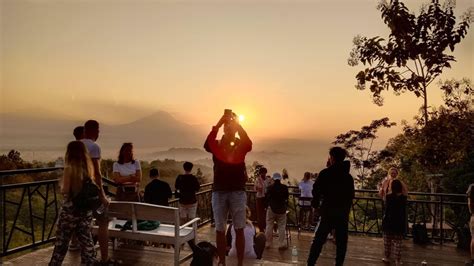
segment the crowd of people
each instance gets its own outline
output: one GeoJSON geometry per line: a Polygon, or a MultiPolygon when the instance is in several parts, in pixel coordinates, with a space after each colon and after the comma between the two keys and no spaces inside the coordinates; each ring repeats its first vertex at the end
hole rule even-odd
{"type": "MultiPolygon", "coordinates": [[[[287,172],[275,172],[269,176],[266,167],[260,167],[254,183],[255,197],[255,206],[248,207],[246,187],[248,179],[245,157],[252,149],[252,142],[234,113],[227,109],[224,114],[210,132],[205,140],[204,147],[211,154],[214,165],[213,188],[211,201],[215,226],[218,265],[226,265],[226,256],[237,256],[238,265],[243,265],[244,258],[261,259],[265,249],[273,248],[274,231],[278,234],[277,249],[282,250],[287,249],[286,232],[289,193],[287,172]],[[251,209],[255,210],[256,228],[250,219],[252,216],[251,209]],[[220,128],[224,129],[222,137],[217,139],[220,128]]],[[[118,263],[108,256],[108,226],[107,207],[110,200],[103,189],[100,165],[101,155],[101,147],[96,142],[99,136],[99,122],[90,119],[83,126],[74,129],[75,140],[68,144],[65,159],[64,175],[62,179],[61,190],[64,201],[59,215],[55,247],[49,265],[60,265],[69,249],[81,249],[81,263],[86,264],[113,265],[118,263]],[[78,210],[73,201],[87,182],[95,183],[100,190],[99,196],[101,205],[97,210],[78,210]],[[92,218],[95,218],[98,226],[98,241],[101,259],[97,261],[91,231],[92,218]]],[[[299,223],[305,228],[315,228],[314,238],[309,249],[307,265],[315,265],[329,234],[335,236],[336,252],[336,265],[343,265],[347,248],[349,216],[355,192],[353,179],[350,173],[350,163],[346,159],[347,151],[340,147],[332,147],[329,151],[328,166],[317,174],[305,173],[298,185],[299,223]]],[[[117,185],[115,201],[142,201],[146,203],[167,206],[174,193],[170,185],[162,180],[158,169],[152,168],[149,173],[150,181],[141,192],[142,172],[140,163],[134,156],[133,143],[123,143],[119,151],[117,160],[113,165],[113,178],[117,185]]],[[[386,177],[379,186],[379,195],[384,201],[384,215],[382,223],[384,243],[384,262],[390,262],[392,254],[397,265],[401,264],[401,244],[406,227],[406,208],[408,191],[407,187],[398,177],[398,169],[390,168],[386,177]]],[[[192,174],[193,166],[192,162],[184,162],[183,167],[183,174],[178,175],[174,185],[175,195],[179,200],[181,224],[197,216],[197,201],[196,194],[200,188],[199,180],[192,174]]]]}

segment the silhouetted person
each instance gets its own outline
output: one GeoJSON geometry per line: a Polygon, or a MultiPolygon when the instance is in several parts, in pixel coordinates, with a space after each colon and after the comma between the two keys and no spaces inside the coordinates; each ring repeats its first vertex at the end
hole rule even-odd
{"type": "Polygon", "coordinates": [[[347,151],[340,147],[332,147],[329,152],[329,166],[325,169],[321,171],[313,186],[313,196],[312,205],[315,210],[315,214],[320,214],[321,218],[320,223],[317,229],[311,246],[307,264],[311,266],[315,264],[321,252],[322,248],[331,229],[335,229],[336,243],[337,247],[336,252],[336,265],[343,265],[347,248],[349,214],[354,196],[354,181],[350,173],[350,161],[344,161],[347,151]],[[322,197],[322,202],[320,207],[320,201],[322,197]]]}
{"type": "Polygon", "coordinates": [[[104,211],[100,213],[94,212],[94,216],[96,217],[99,229],[98,230],[98,240],[100,248],[101,258],[101,263],[106,264],[114,262],[108,258],[108,224],[107,209],[109,204],[109,200],[106,196],[103,186],[101,172],[100,168],[101,152],[101,148],[96,142],[99,136],[99,123],[94,120],[87,120],[84,126],[84,139],[81,140],[85,145],[87,149],[93,165],[94,169],[94,181],[99,187],[101,189],[100,198],[104,206],[104,211]]]}
{"type": "Polygon", "coordinates": [[[184,162],[183,167],[185,173],[177,176],[175,183],[176,197],[179,197],[179,208],[181,223],[183,224],[188,221],[196,217],[197,207],[197,202],[196,193],[199,191],[200,187],[199,181],[197,179],[191,172],[193,168],[193,164],[190,162],[184,162]]]}
{"type": "Polygon", "coordinates": [[[75,129],[74,127],[73,134],[76,140],[80,140],[84,139],[84,134],[85,136],[84,130],[84,126],[77,126],[75,129]]]}
{"type": "Polygon", "coordinates": [[[227,109],[224,114],[209,134],[204,145],[205,150],[212,153],[214,165],[214,181],[212,197],[212,205],[216,231],[216,241],[219,257],[219,265],[225,265],[226,242],[225,233],[228,214],[230,211],[232,218],[234,227],[236,231],[236,247],[237,251],[238,265],[242,265],[245,247],[244,228],[246,224],[246,213],[245,209],[247,198],[245,188],[247,177],[245,162],[245,156],[252,148],[252,143],[244,129],[237,121],[237,116],[227,109]],[[219,129],[224,125],[224,134],[220,140],[216,140],[219,129]],[[237,132],[240,138],[235,137],[237,132]]]}
{"type": "Polygon", "coordinates": [[[384,216],[382,221],[382,225],[384,242],[384,253],[385,257],[381,260],[385,262],[389,262],[393,244],[396,265],[401,265],[401,255],[402,241],[406,226],[406,210],[407,198],[403,193],[403,186],[401,181],[397,179],[391,180],[390,189],[391,189],[386,196],[386,204],[384,216]]]}
{"type": "Polygon", "coordinates": [[[278,233],[278,238],[279,242],[278,247],[281,251],[288,248],[285,242],[286,221],[287,221],[286,213],[287,209],[289,195],[288,186],[281,183],[282,177],[280,173],[274,173],[272,177],[274,182],[268,188],[266,194],[267,209],[266,222],[266,228],[265,232],[266,238],[266,246],[267,248],[271,247],[273,238],[273,233],[272,229],[275,221],[277,223],[278,233]]]}
{"type": "Polygon", "coordinates": [[[168,202],[172,195],[172,191],[168,183],[164,181],[158,179],[159,177],[159,173],[158,169],[152,168],[149,173],[149,175],[152,180],[145,188],[144,197],[144,202],[146,203],[165,206],[169,206],[168,202]]]}
{"type": "Polygon", "coordinates": [[[259,230],[260,232],[264,232],[266,227],[266,222],[265,224],[266,216],[266,208],[265,199],[266,187],[265,180],[267,172],[267,170],[264,166],[259,169],[259,175],[256,177],[255,181],[254,188],[256,192],[256,213],[259,230]]]}

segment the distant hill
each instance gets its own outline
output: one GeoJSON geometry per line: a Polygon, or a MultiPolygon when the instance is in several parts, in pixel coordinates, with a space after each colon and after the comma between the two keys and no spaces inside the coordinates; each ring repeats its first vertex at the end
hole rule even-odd
{"type": "MultiPolygon", "coordinates": [[[[154,148],[161,147],[166,148],[176,146],[186,146],[191,147],[201,143],[205,136],[198,128],[179,121],[175,119],[168,113],[160,111],[150,115],[129,123],[120,125],[113,125],[101,124],[101,134],[98,141],[104,148],[114,148],[118,150],[120,146],[123,142],[133,142],[137,148],[154,148]]],[[[69,120],[65,118],[53,119],[33,114],[29,115],[10,113],[1,113],[0,116],[1,149],[64,149],[67,142],[73,139],[72,132],[73,128],[84,123],[86,121],[74,120],[69,120]]]]}
{"type": "MultiPolygon", "coordinates": [[[[203,150],[202,146],[208,130],[192,126],[177,120],[167,112],[159,111],[126,124],[116,125],[101,124],[101,134],[98,142],[101,146],[103,151],[103,158],[115,159],[120,147],[123,142],[134,142],[136,157],[141,160],[172,159],[179,161],[190,161],[212,167],[211,155],[203,150]]],[[[73,139],[72,132],[73,128],[84,123],[84,121],[60,115],[54,117],[61,117],[56,119],[47,118],[44,111],[36,112],[32,111],[31,115],[4,113],[0,113],[0,152],[6,152],[10,149],[19,150],[26,160],[53,160],[60,156],[64,156],[65,148],[68,142],[73,139]]],[[[248,155],[246,160],[249,165],[255,161],[262,163],[272,172],[287,168],[291,176],[300,179],[305,171],[317,172],[323,168],[327,158],[331,140],[315,140],[289,139],[274,139],[254,140],[253,150],[248,155]]]]}

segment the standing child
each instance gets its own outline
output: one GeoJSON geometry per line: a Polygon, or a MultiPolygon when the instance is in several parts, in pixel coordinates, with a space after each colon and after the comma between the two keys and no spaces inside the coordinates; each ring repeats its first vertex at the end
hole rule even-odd
{"type": "Polygon", "coordinates": [[[391,192],[386,195],[386,208],[382,223],[384,242],[384,246],[385,256],[382,260],[385,262],[389,262],[393,243],[395,253],[396,265],[401,265],[401,247],[403,236],[405,232],[406,212],[407,197],[403,193],[403,186],[400,180],[394,179],[391,183],[391,192]]]}
{"type": "Polygon", "coordinates": [[[73,141],[68,144],[65,159],[65,165],[61,191],[64,199],[59,216],[57,228],[55,247],[49,265],[61,265],[67,252],[69,242],[73,233],[75,233],[81,249],[81,264],[92,265],[96,262],[94,246],[91,232],[92,214],[92,210],[78,211],[73,204],[73,198],[79,194],[82,189],[84,183],[89,180],[93,183],[94,169],[92,163],[85,145],[80,141],[73,141]]]}
{"type": "Polygon", "coordinates": [[[200,187],[199,181],[197,179],[191,172],[193,168],[193,164],[190,162],[186,162],[182,165],[185,172],[185,175],[178,175],[175,182],[176,197],[179,197],[179,207],[181,223],[182,224],[196,217],[197,207],[197,202],[196,193],[199,191],[200,187]]]}
{"type": "Polygon", "coordinates": [[[165,206],[169,206],[168,200],[172,197],[172,192],[169,184],[163,181],[159,180],[159,172],[157,168],[152,168],[149,173],[149,175],[152,180],[145,188],[144,197],[144,202],[146,203],[165,206]]]}

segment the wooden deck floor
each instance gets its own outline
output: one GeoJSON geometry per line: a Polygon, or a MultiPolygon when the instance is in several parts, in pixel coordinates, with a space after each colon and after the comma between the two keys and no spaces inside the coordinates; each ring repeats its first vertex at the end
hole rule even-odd
{"type": "MultiPolygon", "coordinates": [[[[404,265],[420,265],[421,261],[426,260],[429,265],[464,265],[464,263],[469,257],[468,252],[460,251],[450,244],[440,245],[435,244],[424,246],[413,245],[412,240],[405,240],[403,243],[403,249],[402,253],[404,265]]],[[[355,265],[359,266],[370,265],[384,265],[381,261],[383,250],[383,243],[382,238],[350,235],[349,239],[348,252],[346,258],[346,265],[355,265]]],[[[124,265],[172,265],[173,259],[173,254],[171,249],[160,249],[148,247],[120,247],[116,250],[111,252],[113,257],[122,261],[124,265]]],[[[271,265],[275,266],[297,264],[292,262],[291,253],[291,249],[280,251],[275,248],[265,250],[262,260],[250,260],[245,262],[245,265],[271,265]]],[[[3,262],[4,265],[46,265],[49,261],[52,251],[52,247],[37,250],[22,256],[3,262]]],[[[299,237],[296,231],[292,230],[291,246],[297,245],[299,253],[297,265],[304,265],[308,255],[308,251],[312,238],[312,234],[308,233],[302,233],[299,237]]],[[[325,246],[321,256],[318,261],[318,265],[334,265],[335,245],[329,240],[325,246]]],[[[215,237],[214,228],[206,226],[198,230],[198,240],[209,240],[215,243],[215,237]]],[[[66,257],[63,265],[79,265],[80,261],[80,256],[78,251],[70,251],[66,257]]],[[[227,265],[236,265],[236,260],[228,257],[227,265]]],[[[190,252],[187,246],[182,254],[189,254],[190,252]]],[[[182,265],[189,265],[189,260],[182,265]]]]}

